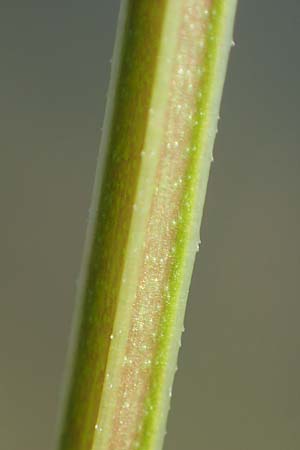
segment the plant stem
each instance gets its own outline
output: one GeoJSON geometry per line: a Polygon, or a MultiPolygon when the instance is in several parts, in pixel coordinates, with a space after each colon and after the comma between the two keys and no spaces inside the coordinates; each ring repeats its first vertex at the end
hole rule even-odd
{"type": "Polygon", "coordinates": [[[162,447],[166,421],[181,335],[186,301],[195,256],[199,243],[199,230],[217,123],[220,100],[231,42],[236,0],[128,0],[122,4],[103,134],[84,257],[78,290],[79,306],[72,339],[73,344],[69,393],[67,398],[59,450],[158,450],[162,447]]]}

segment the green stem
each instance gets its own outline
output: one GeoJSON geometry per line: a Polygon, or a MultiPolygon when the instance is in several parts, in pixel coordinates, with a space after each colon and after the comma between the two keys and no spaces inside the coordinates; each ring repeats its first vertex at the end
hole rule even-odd
{"type": "Polygon", "coordinates": [[[69,393],[67,397],[59,450],[158,450],[162,447],[170,395],[183,325],[184,312],[195,254],[199,243],[199,231],[225,73],[232,36],[232,31],[236,0],[130,0],[122,3],[109,95],[84,258],[78,291],[79,307],[72,340],[73,344],[69,393]]]}

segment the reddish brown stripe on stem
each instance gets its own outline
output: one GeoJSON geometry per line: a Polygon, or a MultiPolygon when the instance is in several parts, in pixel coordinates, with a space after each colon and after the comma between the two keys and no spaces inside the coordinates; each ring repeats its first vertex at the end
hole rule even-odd
{"type": "Polygon", "coordinates": [[[171,82],[169,86],[167,107],[165,113],[163,141],[159,150],[159,159],[155,181],[155,189],[152,200],[144,245],[144,254],[135,299],[133,305],[130,327],[118,393],[109,450],[132,450],[138,443],[139,432],[142,428],[145,409],[145,401],[149,388],[152,367],[155,363],[157,335],[163,315],[164,303],[168,298],[168,282],[170,269],[173,261],[173,250],[176,237],[177,225],[180,220],[180,207],[185,185],[187,167],[193,150],[190,145],[193,128],[197,124],[195,119],[197,95],[201,95],[201,64],[205,55],[206,37],[213,0],[184,0],[182,4],[182,16],[178,36],[177,49],[174,57],[171,82]]]}

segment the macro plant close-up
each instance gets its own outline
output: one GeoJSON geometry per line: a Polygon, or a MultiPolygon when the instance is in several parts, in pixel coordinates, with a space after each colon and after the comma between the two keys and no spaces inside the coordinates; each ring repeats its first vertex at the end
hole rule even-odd
{"type": "Polygon", "coordinates": [[[199,245],[200,223],[218,117],[221,94],[232,36],[236,1],[174,0],[158,2],[135,0],[121,3],[118,35],[113,58],[111,87],[109,92],[93,201],[90,212],[90,224],[79,288],[78,324],[73,337],[76,341],[71,363],[71,379],[60,445],[61,450],[107,449],[161,449],[183,325],[184,310],[195,254],[199,245]]]}
{"type": "Polygon", "coordinates": [[[297,53],[299,5],[293,2],[283,11],[279,1],[267,0],[264,5],[234,0],[119,0],[58,5],[3,6],[1,18],[3,69],[0,79],[2,98],[1,178],[5,181],[1,234],[4,238],[1,264],[3,276],[0,321],[2,368],[0,378],[0,448],[30,450],[203,450],[298,450],[300,444],[299,357],[299,238],[298,234],[300,181],[298,171],[300,156],[297,146],[297,107],[299,60],[288,56],[297,53]],[[13,23],[17,34],[10,34],[13,23]]]}

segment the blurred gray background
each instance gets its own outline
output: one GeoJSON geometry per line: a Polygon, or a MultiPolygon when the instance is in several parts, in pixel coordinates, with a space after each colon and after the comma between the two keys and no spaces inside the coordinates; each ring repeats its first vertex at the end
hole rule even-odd
{"type": "MultiPolygon", "coordinates": [[[[300,305],[299,301],[300,235],[299,68],[300,8],[298,0],[276,0],[252,1],[240,0],[235,33],[236,48],[232,52],[222,105],[221,119],[210,180],[202,230],[202,244],[197,260],[186,317],[186,326],[164,450],[300,450],[300,305]]],[[[0,174],[1,190],[0,253],[1,275],[0,328],[0,448],[4,450],[52,450],[55,419],[74,302],[75,282],[79,269],[104,109],[119,0],[2,2],[0,8],[0,36],[1,58],[0,83],[0,174]]]]}

